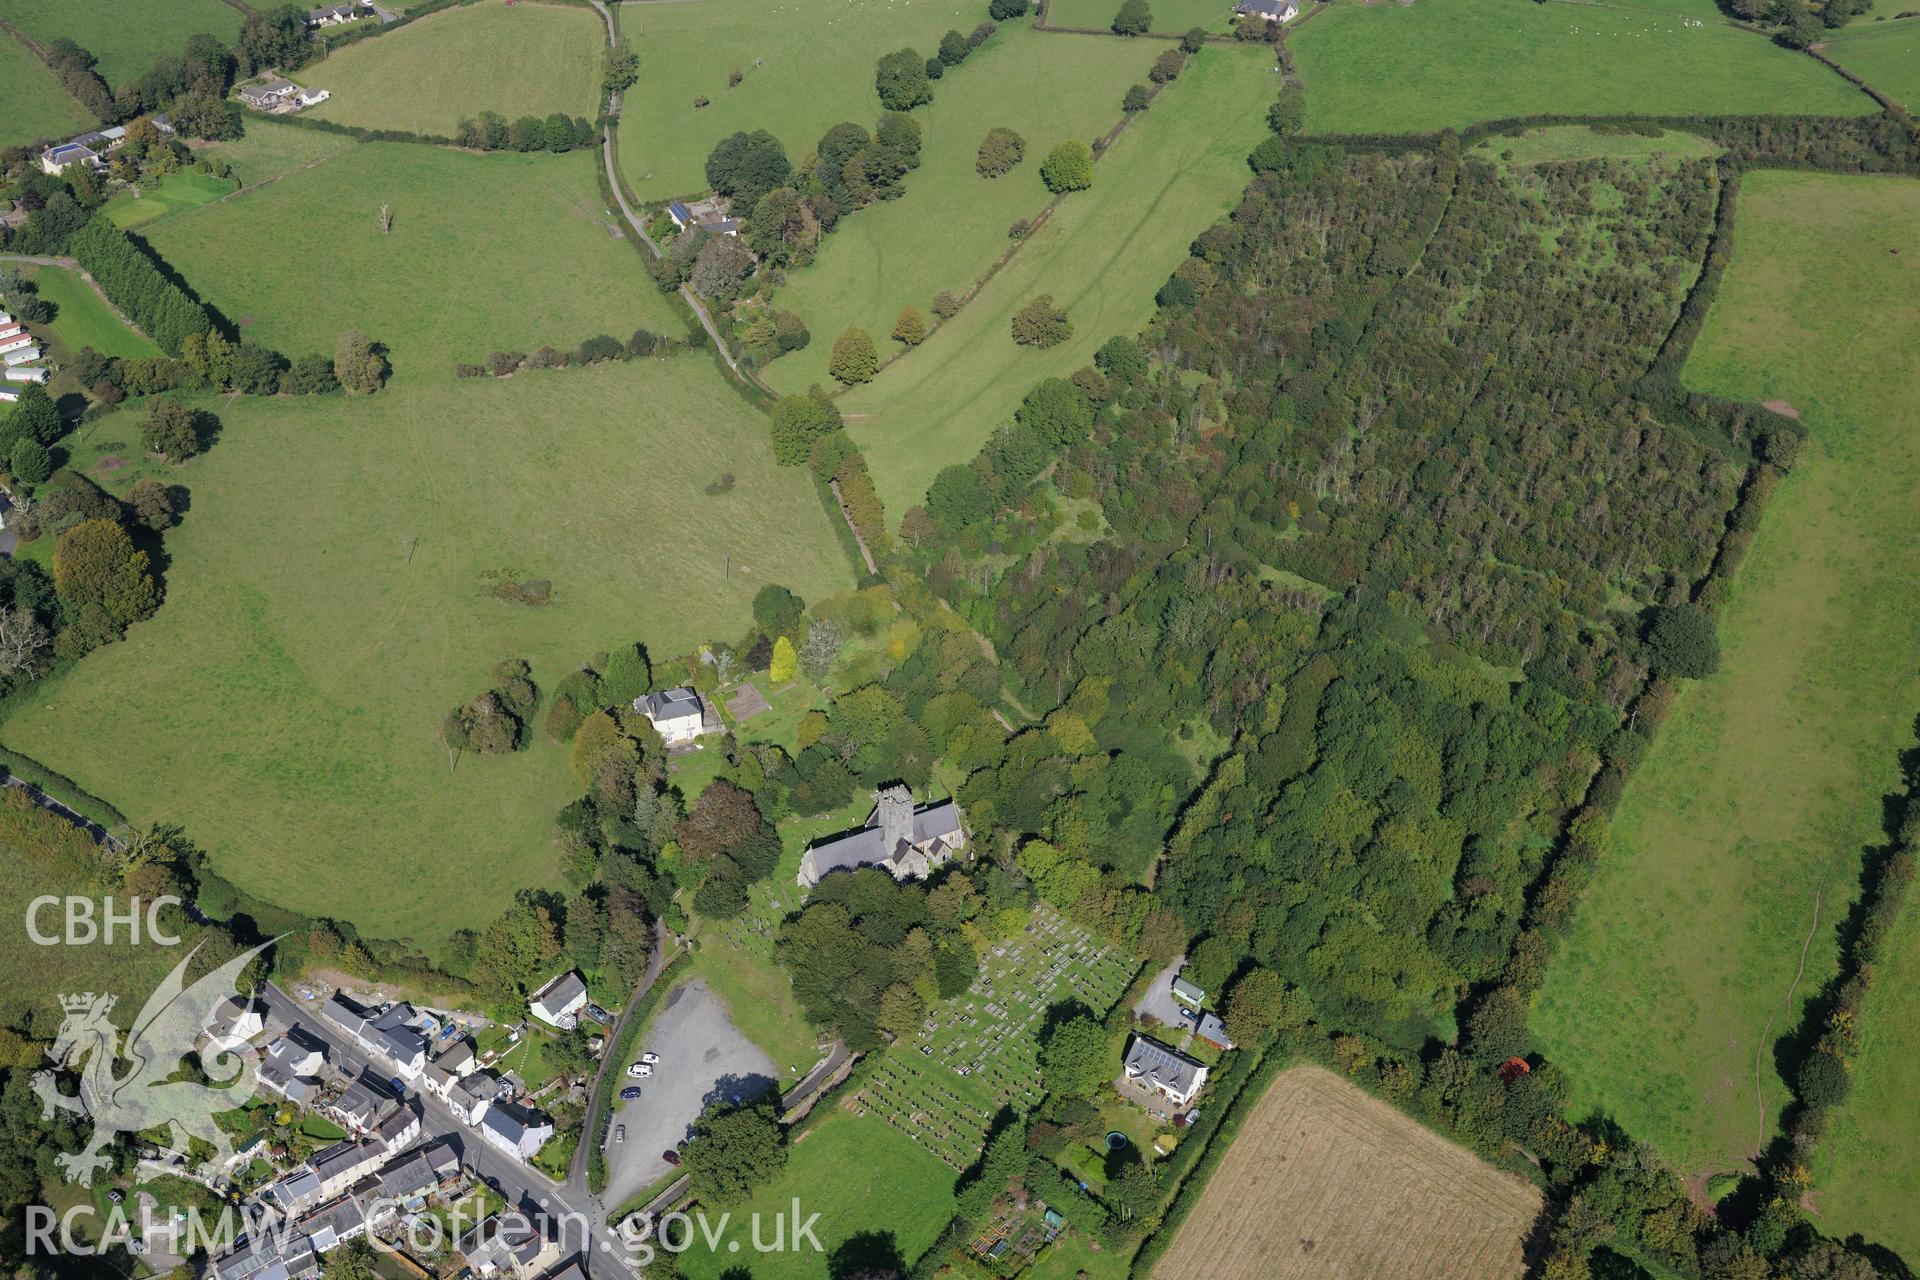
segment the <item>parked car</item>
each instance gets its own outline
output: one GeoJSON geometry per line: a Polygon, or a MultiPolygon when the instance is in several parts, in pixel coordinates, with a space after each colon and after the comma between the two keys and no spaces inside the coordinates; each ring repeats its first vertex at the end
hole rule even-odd
{"type": "Polygon", "coordinates": [[[625,1125],[617,1125],[614,1131],[614,1141],[616,1144],[624,1142],[625,1136],[625,1125]]]}
{"type": "Polygon", "coordinates": [[[646,1052],[641,1055],[640,1060],[641,1064],[652,1065],[658,1064],[660,1060],[657,1054],[650,1052],[646,1052]]]}
{"type": "Polygon", "coordinates": [[[678,1166],[681,1162],[681,1158],[679,1154],[676,1150],[669,1149],[663,1152],[662,1158],[671,1166],[678,1166]]]}
{"type": "Polygon", "coordinates": [[[610,1015],[602,1008],[596,1004],[589,1003],[586,1010],[589,1017],[596,1021],[605,1023],[610,1021],[610,1015]]]}
{"type": "Polygon", "coordinates": [[[642,1096],[642,1091],[640,1087],[636,1086],[629,1086],[620,1090],[618,1096],[623,1100],[631,1100],[636,1099],[642,1096]]]}
{"type": "Polygon", "coordinates": [[[635,1078],[649,1078],[653,1073],[653,1066],[643,1063],[636,1063],[629,1067],[628,1075],[635,1078]]]}

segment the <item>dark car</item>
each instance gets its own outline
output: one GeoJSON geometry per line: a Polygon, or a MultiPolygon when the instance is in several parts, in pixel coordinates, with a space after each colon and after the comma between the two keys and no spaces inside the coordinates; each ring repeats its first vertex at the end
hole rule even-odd
{"type": "Polygon", "coordinates": [[[663,1152],[662,1158],[670,1165],[677,1166],[682,1162],[679,1153],[675,1150],[670,1149],[663,1152]]]}
{"type": "Polygon", "coordinates": [[[642,1094],[641,1088],[634,1086],[630,1086],[619,1090],[619,1097],[624,1100],[630,1100],[639,1098],[642,1094]]]}

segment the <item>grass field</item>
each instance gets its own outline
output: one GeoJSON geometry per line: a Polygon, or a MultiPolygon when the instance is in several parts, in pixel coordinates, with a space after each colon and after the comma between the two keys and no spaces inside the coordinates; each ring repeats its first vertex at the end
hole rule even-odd
{"type": "Polygon", "coordinates": [[[1538,1213],[1541,1198],[1534,1187],[1485,1163],[1346,1081],[1318,1067],[1301,1066],[1277,1076],[1253,1110],[1154,1274],[1154,1280],[1287,1280],[1337,1276],[1391,1276],[1405,1280],[1470,1276],[1482,1280],[1523,1274],[1521,1239],[1538,1213]]]}
{"type": "Polygon", "coordinates": [[[20,145],[43,139],[51,140],[70,136],[89,128],[92,122],[41,61],[25,47],[0,34],[0,145],[20,145]]]}
{"type": "Polygon", "coordinates": [[[481,359],[493,348],[570,347],[600,331],[625,337],[638,325],[677,335],[684,328],[653,285],[640,253],[613,235],[595,182],[594,155],[584,152],[563,156],[477,155],[400,143],[368,143],[228,202],[168,218],[148,229],[156,250],[250,338],[293,354],[333,350],[339,333],[354,326],[392,347],[396,376],[450,378],[455,361],[481,359]],[[382,203],[393,208],[393,232],[382,236],[376,220],[382,203]]]}
{"type": "Polygon", "coordinates": [[[1706,16],[1687,21],[1671,12],[1552,2],[1515,6],[1500,0],[1421,0],[1413,5],[1334,5],[1301,27],[1289,42],[1307,87],[1309,133],[1413,132],[1463,126],[1475,121],[1545,112],[1612,114],[1754,113],[1869,114],[1878,105],[1817,62],[1706,16]]]}
{"type": "MultiPolygon", "coordinates": [[[[1720,624],[1723,658],[1719,674],[1688,688],[1633,780],[1614,823],[1613,839],[1530,1021],[1548,1057],[1563,1063],[1574,1085],[1573,1113],[1602,1109],[1689,1174],[1733,1171],[1772,1136],[1786,1093],[1770,1058],[1776,1038],[1798,1023],[1802,1002],[1833,972],[1836,925],[1855,891],[1862,850],[1881,841],[1881,797],[1898,788],[1897,751],[1910,740],[1920,687],[1911,656],[1920,640],[1920,598],[1912,591],[1911,566],[1920,517],[1911,497],[1920,475],[1920,369],[1913,339],[1920,323],[1920,182],[1756,172],[1742,182],[1731,267],[1686,372],[1690,386],[1741,399],[1790,402],[1812,433],[1804,458],[1779,490],[1736,579],[1720,624]]],[[[1831,1214],[1857,1195],[1853,1226],[1915,1194],[1920,1182],[1852,1149],[1834,1157],[1835,1181],[1820,1203],[1831,1214]]],[[[1914,1137],[1912,1099],[1901,1109],[1861,1120],[1882,1132],[1914,1137]]]]}
{"type": "MultiPolygon", "coordinates": [[[[0,1026],[30,1025],[39,1036],[50,1039],[62,1016],[55,993],[93,990],[120,994],[121,999],[113,1014],[117,1024],[129,1026],[158,980],[183,958],[190,943],[179,947],[128,944],[123,926],[114,945],[39,945],[31,941],[26,929],[29,906],[40,895],[93,897],[96,903],[113,890],[99,878],[99,853],[91,838],[59,818],[33,805],[23,790],[0,788],[0,906],[10,925],[0,932],[0,962],[9,978],[0,991],[0,1026]]],[[[61,906],[42,908],[34,923],[43,935],[65,935],[61,906]]]]}
{"type": "Polygon", "coordinates": [[[1638,159],[1658,156],[1679,159],[1701,158],[1717,154],[1721,148],[1699,135],[1681,130],[1668,130],[1655,137],[1637,133],[1603,133],[1586,126],[1531,127],[1516,135],[1503,134],[1482,139],[1467,154],[1521,167],[1596,158],[1638,159]]]}
{"type": "Polygon", "coordinates": [[[1920,108],[1920,19],[1875,23],[1856,19],[1854,23],[1829,37],[1826,50],[1828,56],[1910,111],[1920,108]]]}
{"type": "Polygon", "coordinates": [[[244,137],[230,141],[198,143],[195,148],[195,155],[228,161],[243,188],[259,186],[311,165],[316,165],[359,144],[351,137],[259,119],[248,119],[244,137]]]}
{"type": "Polygon", "coordinates": [[[32,270],[40,297],[54,306],[56,315],[48,327],[63,346],[72,351],[89,346],[105,355],[127,357],[157,356],[161,353],[155,344],[128,328],[89,285],[76,274],[65,268],[42,266],[32,270]]]}
{"type": "Polygon", "coordinates": [[[237,187],[233,180],[192,172],[168,174],[154,190],[127,191],[113,197],[103,208],[104,214],[123,229],[137,228],[170,214],[205,205],[233,192],[237,187]]]}
{"type": "MultiPolygon", "coordinates": [[[[846,120],[871,126],[881,109],[873,84],[876,59],[905,45],[931,56],[945,30],[968,32],[987,16],[978,0],[775,0],[700,0],[696,3],[622,5],[621,32],[642,53],[641,79],[625,96],[619,146],[623,178],[645,200],[705,191],[704,162],[714,143],[736,131],[765,129],[777,135],[796,166],[829,127],[846,120]],[[738,68],[743,83],[729,89],[729,74],[738,68]],[[709,99],[709,106],[695,108],[695,97],[709,99]]],[[[976,69],[969,61],[934,86],[935,100],[976,69]]]]}
{"type": "MultiPolygon", "coordinates": [[[[1212,32],[1225,32],[1231,29],[1236,6],[1226,0],[1150,0],[1151,30],[1158,32],[1182,32],[1197,26],[1212,32]]],[[[1048,0],[1047,13],[1049,26],[1109,28],[1122,0],[1048,0]]],[[[1157,44],[1148,46],[1155,50],[1165,47],[1157,44]]]]}
{"type": "Polygon", "coordinates": [[[588,8],[526,2],[508,7],[497,3],[452,9],[428,16],[392,32],[352,44],[300,73],[304,85],[331,90],[333,97],[308,113],[346,125],[451,136],[458,120],[489,109],[509,118],[562,112],[591,119],[596,114],[604,30],[597,15],[588,8]]]}
{"type": "Polygon", "coordinates": [[[463,383],[448,378],[392,386],[373,399],[246,400],[214,404],[225,430],[209,453],[176,470],[148,463],[103,471],[95,459],[138,452],[138,420],[131,411],[90,423],[75,447],[79,464],[115,490],[149,471],[192,489],[192,511],[168,539],[167,599],[157,616],[38,691],[0,730],[4,743],[102,792],[135,819],[184,822],[221,872],[252,893],[295,909],[349,917],[370,934],[439,943],[454,929],[485,923],[522,886],[551,882],[553,814],[579,792],[563,751],[543,739],[514,757],[463,758],[454,772],[434,735],[447,709],[486,686],[490,666],[504,656],[527,657],[543,690],[593,651],[636,638],[662,656],[745,626],[756,589],[779,580],[811,600],[848,585],[851,572],[803,475],[771,466],[762,416],[724,386],[701,354],[676,359],[463,383]],[[554,602],[542,609],[500,602],[487,589],[497,576],[551,579],[554,602]],[[707,498],[702,486],[724,470],[737,476],[732,493],[707,498]]]}
{"type": "Polygon", "coordinates": [[[1223,46],[1207,48],[1098,161],[1093,188],[1072,196],[958,315],[912,353],[842,399],[851,432],[863,447],[891,521],[920,500],[940,467],[970,459],[995,428],[1006,422],[1033,383],[1087,364],[1098,345],[1117,333],[1132,333],[1152,315],[1154,293],[1186,255],[1191,239],[1229,210],[1248,179],[1247,155],[1267,133],[1264,115],[1274,89],[1265,50],[1223,46]],[[1045,352],[1014,345],[1008,329],[1013,312],[1040,292],[1068,311],[1074,330],[1069,340],[1045,352]]]}
{"type": "Polygon", "coordinates": [[[851,324],[866,328],[884,348],[901,307],[915,305],[931,319],[931,299],[941,288],[961,293],[1009,246],[1008,227],[1015,219],[1037,217],[1051,198],[1039,176],[1040,163],[1055,144],[1070,137],[1089,141],[1107,132],[1122,116],[1120,102],[1129,85],[1145,82],[1158,43],[1047,36],[1020,24],[1010,24],[956,73],[941,81],[935,103],[915,114],[924,136],[922,165],[907,177],[904,197],[871,206],[847,218],[825,241],[814,265],[792,276],[775,301],[806,319],[816,341],[768,365],[765,376],[781,390],[802,391],[813,381],[832,385],[826,369],[833,337],[851,324]],[[1011,126],[1026,140],[1026,159],[1017,169],[997,179],[983,178],[973,168],[979,145],[988,127],[1011,126]]]}
{"type": "Polygon", "coordinates": [[[1920,1097],[1920,905],[1910,892],[1897,927],[1885,950],[1861,1018],[1861,1044],[1850,1101],[1834,1113],[1829,1136],[1814,1162],[1815,1204],[1821,1229],[1842,1237],[1856,1232],[1896,1250],[1910,1265],[1920,1261],[1920,1226],[1911,1210],[1920,1194],[1920,1175],[1909,1155],[1915,1138],[1915,1099],[1920,1097]]]}
{"type": "MultiPolygon", "coordinates": [[[[746,1261],[755,1280],[817,1280],[856,1274],[861,1268],[829,1261],[852,1237],[885,1238],[907,1265],[932,1245],[952,1212],[954,1172],[886,1125],[838,1110],[816,1121],[791,1148],[785,1172],[750,1201],[735,1208],[717,1247],[710,1249],[695,1230],[696,1245],[674,1259],[689,1280],[717,1280],[746,1261]],[[775,1216],[787,1216],[790,1231],[793,1200],[798,1199],[800,1220],[819,1214],[814,1230],[826,1252],[819,1254],[804,1246],[782,1252],[754,1253],[749,1223],[756,1212],[761,1216],[761,1242],[771,1242],[775,1216]]],[[[710,1226],[720,1226],[718,1213],[709,1212],[710,1226]]]]}
{"type": "Polygon", "coordinates": [[[207,32],[232,49],[242,25],[243,12],[219,0],[0,0],[0,15],[39,41],[50,42],[62,37],[70,38],[97,57],[100,75],[114,88],[146,72],[160,56],[179,56],[189,35],[207,32]]]}

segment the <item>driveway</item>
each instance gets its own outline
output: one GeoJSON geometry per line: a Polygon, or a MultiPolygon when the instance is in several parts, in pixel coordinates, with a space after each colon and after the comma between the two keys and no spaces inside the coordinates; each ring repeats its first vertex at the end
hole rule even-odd
{"type": "Polygon", "coordinates": [[[636,1083],[644,1090],[642,1098],[618,1103],[609,1131],[609,1181],[601,1201],[611,1212],[666,1174],[670,1167],[661,1154],[684,1140],[708,1103],[737,1096],[747,1100],[776,1089],[778,1071],[774,1063],[731,1025],[722,1002],[704,982],[694,978],[675,989],[655,1015],[639,1048],[661,1056],[653,1077],[643,1081],[628,1080],[622,1065],[621,1087],[636,1083]],[[625,1142],[611,1143],[612,1126],[625,1125],[625,1142]]]}
{"type": "Polygon", "coordinates": [[[1184,1016],[1183,1008],[1172,995],[1171,984],[1185,963],[1185,956],[1175,958],[1168,966],[1155,976],[1149,990],[1134,1007],[1135,1015],[1151,1017],[1163,1025],[1177,1031],[1186,1029],[1189,1025],[1184,1016]]]}

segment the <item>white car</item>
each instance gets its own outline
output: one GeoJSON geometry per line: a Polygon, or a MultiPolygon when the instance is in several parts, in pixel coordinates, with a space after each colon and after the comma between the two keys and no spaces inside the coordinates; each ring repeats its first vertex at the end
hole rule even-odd
{"type": "Polygon", "coordinates": [[[654,1065],[658,1064],[660,1060],[657,1054],[650,1052],[646,1052],[641,1055],[640,1062],[646,1065],[654,1065]]]}
{"type": "Polygon", "coordinates": [[[636,1062],[628,1067],[627,1074],[631,1077],[638,1078],[650,1074],[650,1069],[643,1064],[636,1062]]]}

